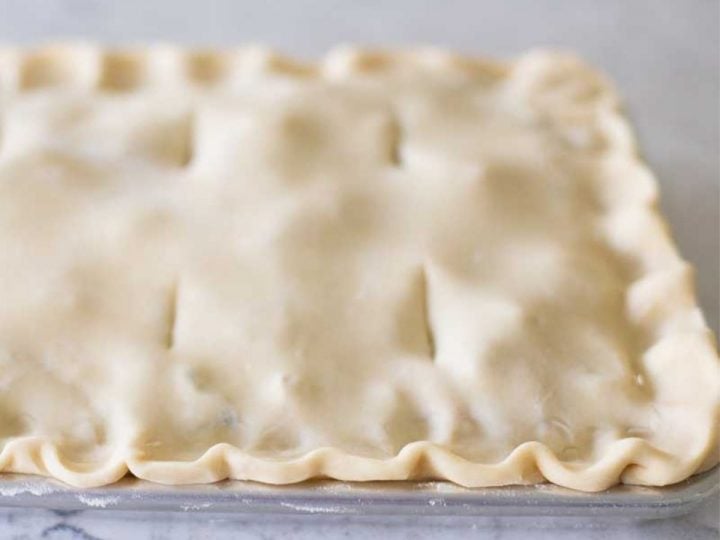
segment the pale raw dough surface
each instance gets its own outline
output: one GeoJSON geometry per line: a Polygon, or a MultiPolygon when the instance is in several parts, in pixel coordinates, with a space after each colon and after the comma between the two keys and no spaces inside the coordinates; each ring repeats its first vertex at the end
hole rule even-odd
{"type": "Polygon", "coordinates": [[[549,481],[581,490],[601,490],[619,481],[657,486],[679,481],[717,462],[720,373],[717,352],[695,300],[690,267],[680,258],[656,209],[656,183],[637,156],[633,138],[607,81],[569,54],[534,52],[508,64],[464,58],[433,50],[388,53],[342,49],[315,65],[303,65],[256,48],[210,54],[158,47],[121,53],[78,46],[0,52],[0,471],[46,474],[81,487],[111,483],[127,473],[164,483],[212,482],[226,477],[284,484],[322,475],[344,480],[443,478],[469,487],[549,481]]]}

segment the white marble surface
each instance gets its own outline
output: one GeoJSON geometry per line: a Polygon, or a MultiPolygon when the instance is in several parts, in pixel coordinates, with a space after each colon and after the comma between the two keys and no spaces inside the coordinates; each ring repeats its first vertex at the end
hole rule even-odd
{"type": "MultiPolygon", "coordinates": [[[[294,1],[170,0],[0,0],[0,43],[33,43],[80,37],[114,43],[168,41],[195,44],[228,45],[252,42],[267,43],[285,52],[308,57],[319,55],[336,43],[351,42],[388,45],[430,43],[481,54],[511,56],[533,46],[550,46],[574,49],[605,70],[616,81],[639,132],[642,148],[661,182],[663,207],[684,255],[696,265],[700,299],[712,328],[719,330],[720,195],[718,151],[719,79],[719,1],[713,0],[515,0],[507,1],[437,0],[294,1]]],[[[112,538],[309,538],[319,536],[357,538],[452,538],[487,535],[496,538],[688,538],[718,538],[719,504],[717,497],[687,518],[630,524],[571,520],[501,519],[440,526],[417,523],[288,522],[211,520],[200,516],[120,516],[101,511],[67,515],[31,510],[0,510],[0,538],[60,538],[65,539],[112,538]]]]}

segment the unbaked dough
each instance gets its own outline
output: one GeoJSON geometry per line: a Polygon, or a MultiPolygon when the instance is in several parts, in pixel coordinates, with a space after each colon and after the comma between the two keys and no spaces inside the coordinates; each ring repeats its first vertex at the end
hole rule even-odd
{"type": "Polygon", "coordinates": [[[163,47],[115,51],[81,45],[0,51],[0,471],[43,474],[83,487],[112,483],[126,474],[171,485],[234,478],[281,484],[322,476],[348,481],[439,478],[470,487],[550,482],[582,490],[600,490],[619,482],[652,485],[672,484],[717,463],[720,373],[717,351],[694,296],[690,266],[680,258],[657,211],[656,181],[637,155],[634,139],[608,81],[570,54],[536,51],[506,63],[462,57],[437,50],[395,51],[337,50],[317,64],[303,64],[256,48],[211,53],[163,47]]]}

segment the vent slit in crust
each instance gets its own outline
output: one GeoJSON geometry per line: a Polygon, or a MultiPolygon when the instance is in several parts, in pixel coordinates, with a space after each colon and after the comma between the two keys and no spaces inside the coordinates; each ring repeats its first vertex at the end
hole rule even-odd
{"type": "Polygon", "coordinates": [[[167,303],[166,329],[164,343],[165,341],[165,347],[169,352],[175,347],[176,329],[178,314],[178,306],[180,290],[179,280],[172,287],[169,293],[167,303]]]}
{"type": "Polygon", "coordinates": [[[387,131],[389,154],[389,162],[394,166],[399,168],[402,164],[402,154],[401,156],[403,137],[402,126],[398,119],[395,115],[392,115],[387,122],[387,131]]]}
{"type": "Polygon", "coordinates": [[[195,140],[196,118],[196,113],[192,110],[187,116],[181,127],[184,131],[182,152],[179,163],[180,167],[187,167],[192,165],[195,151],[195,140]]]}
{"type": "Polygon", "coordinates": [[[432,321],[430,297],[430,282],[428,273],[426,268],[424,265],[421,271],[421,292],[422,314],[422,318],[424,325],[424,333],[430,357],[434,362],[436,354],[436,347],[432,321]]]}

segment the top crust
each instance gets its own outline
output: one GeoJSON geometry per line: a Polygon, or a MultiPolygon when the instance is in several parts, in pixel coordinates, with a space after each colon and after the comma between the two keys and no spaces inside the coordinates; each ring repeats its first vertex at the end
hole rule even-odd
{"type": "Polygon", "coordinates": [[[161,47],[119,51],[77,45],[0,51],[0,444],[0,471],[45,474],[81,487],[112,483],[127,473],[166,484],[208,482],[228,478],[287,484],[322,475],[343,480],[444,479],[469,487],[548,481],[591,492],[622,482],[649,485],[673,484],[717,463],[720,374],[717,352],[694,296],[691,267],[681,259],[657,210],[657,182],[641,160],[613,89],[603,77],[569,53],[536,51],[504,64],[435,50],[375,51],[345,48],[312,65],[256,48],[214,52],[161,47]]]}

